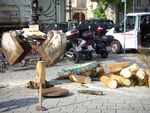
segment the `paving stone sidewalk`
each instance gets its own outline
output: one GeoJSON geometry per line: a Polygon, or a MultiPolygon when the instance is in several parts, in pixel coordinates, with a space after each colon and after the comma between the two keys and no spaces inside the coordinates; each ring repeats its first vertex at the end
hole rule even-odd
{"type": "MultiPolygon", "coordinates": [[[[49,67],[46,68],[46,73],[47,80],[48,80],[57,87],[67,88],[70,92],[68,96],[64,97],[56,98],[44,98],[43,101],[43,106],[48,109],[45,111],[41,111],[44,113],[150,113],[150,89],[149,87],[141,86],[132,87],[126,88],[128,87],[122,87],[115,89],[109,89],[102,85],[100,81],[93,81],[91,82],[93,83],[85,85],[88,87],[85,87],[79,84],[70,82],[69,80],[56,80],[57,74],[60,70],[66,67],[74,65],[75,64],[70,63],[66,63],[63,61],[58,62],[55,66],[49,67]],[[100,96],[83,94],[78,93],[77,91],[83,89],[90,89],[99,91],[103,91],[104,95],[100,96]]],[[[35,80],[35,70],[33,67],[33,69],[18,71],[13,71],[8,69],[5,73],[0,73],[0,113],[37,113],[36,109],[35,109],[38,104],[37,94],[37,90],[33,89],[27,89],[25,86],[26,83],[31,80],[35,80]]],[[[97,61],[104,63],[109,63],[119,61],[129,61],[132,63],[137,63],[141,66],[143,67],[142,63],[138,60],[138,58],[136,54],[129,54],[125,56],[121,55],[112,55],[108,58],[104,60],[105,59],[100,59],[96,58],[97,61]]]]}

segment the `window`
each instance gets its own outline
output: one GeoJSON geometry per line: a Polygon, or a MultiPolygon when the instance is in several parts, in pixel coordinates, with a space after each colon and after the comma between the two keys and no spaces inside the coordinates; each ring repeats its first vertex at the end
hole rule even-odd
{"type": "Polygon", "coordinates": [[[136,6],[140,6],[141,4],[141,0],[135,0],[135,4],[136,6]]]}
{"type": "MultiPolygon", "coordinates": [[[[129,31],[134,29],[135,27],[135,23],[136,17],[134,16],[127,16],[126,21],[126,31],[129,31]]],[[[123,32],[124,30],[124,20],[122,21],[121,22],[116,29],[118,32],[123,32]]]]}
{"type": "Polygon", "coordinates": [[[127,16],[126,25],[127,29],[132,29],[133,30],[135,26],[135,17],[133,16],[129,16],[128,18],[127,16]]]}
{"type": "Polygon", "coordinates": [[[86,8],[86,0],[77,0],[77,3],[78,7],[85,8],[86,8]]]}

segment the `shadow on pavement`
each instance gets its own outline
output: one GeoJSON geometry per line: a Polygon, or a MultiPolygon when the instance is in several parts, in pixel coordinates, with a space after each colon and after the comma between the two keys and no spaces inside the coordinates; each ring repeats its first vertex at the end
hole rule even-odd
{"type": "Polygon", "coordinates": [[[3,113],[1,112],[6,112],[19,108],[32,105],[35,104],[39,103],[38,102],[38,99],[36,98],[22,98],[20,99],[16,99],[2,102],[0,102],[0,112],[3,113]]]}

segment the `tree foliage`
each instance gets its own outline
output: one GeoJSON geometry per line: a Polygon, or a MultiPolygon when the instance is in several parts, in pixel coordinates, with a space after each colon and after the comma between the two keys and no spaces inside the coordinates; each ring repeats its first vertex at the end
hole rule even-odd
{"type": "MultiPolygon", "coordinates": [[[[115,9],[116,7],[119,12],[123,12],[124,8],[124,3],[120,1],[122,0],[91,0],[92,2],[96,2],[100,5],[99,6],[97,9],[93,10],[93,12],[97,17],[101,18],[105,18],[105,14],[104,10],[110,5],[114,5],[115,7],[115,9]]],[[[127,8],[128,10],[131,9],[133,2],[133,0],[127,0],[127,8]]]]}

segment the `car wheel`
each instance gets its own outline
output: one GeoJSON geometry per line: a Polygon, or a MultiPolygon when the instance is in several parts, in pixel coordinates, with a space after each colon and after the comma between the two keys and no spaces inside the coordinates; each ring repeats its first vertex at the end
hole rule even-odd
{"type": "Polygon", "coordinates": [[[112,53],[118,53],[116,54],[120,53],[121,50],[121,46],[120,42],[116,41],[112,41],[110,45],[112,53]]]}

